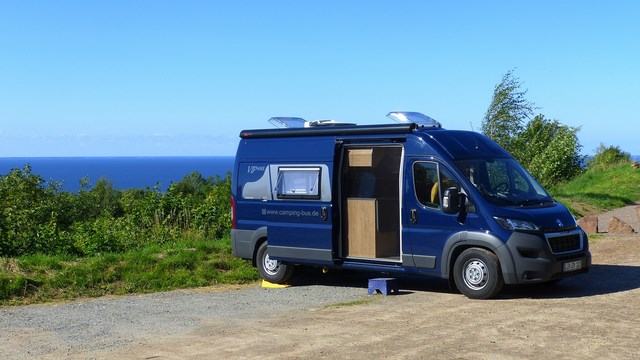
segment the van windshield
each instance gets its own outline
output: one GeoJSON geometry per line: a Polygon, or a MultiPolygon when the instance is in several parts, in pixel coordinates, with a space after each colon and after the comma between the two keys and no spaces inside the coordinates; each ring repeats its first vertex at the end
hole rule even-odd
{"type": "Polygon", "coordinates": [[[486,200],[496,205],[507,206],[538,206],[544,204],[553,203],[553,199],[535,179],[515,160],[511,158],[497,158],[493,159],[476,159],[456,161],[455,164],[469,180],[479,191],[486,200]]]}

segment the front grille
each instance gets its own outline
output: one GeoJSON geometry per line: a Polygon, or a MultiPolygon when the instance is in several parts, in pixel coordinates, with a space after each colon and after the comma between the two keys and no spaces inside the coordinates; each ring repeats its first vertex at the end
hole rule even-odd
{"type": "Polygon", "coordinates": [[[547,235],[547,240],[552,251],[555,254],[565,253],[569,252],[578,251],[582,249],[582,238],[580,233],[575,233],[571,234],[554,236],[547,235]]]}

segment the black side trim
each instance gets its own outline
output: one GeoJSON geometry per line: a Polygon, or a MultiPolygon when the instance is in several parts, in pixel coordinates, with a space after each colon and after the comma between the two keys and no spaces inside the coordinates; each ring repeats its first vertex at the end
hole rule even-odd
{"type": "Polygon", "coordinates": [[[436,266],[436,258],[437,257],[433,256],[413,255],[414,262],[416,267],[423,268],[434,269],[436,266]]]}
{"type": "Polygon", "coordinates": [[[290,259],[295,259],[317,261],[323,261],[332,262],[333,258],[332,251],[325,249],[305,248],[281,246],[268,245],[268,251],[269,257],[277,260],[290,259]]]}
{"type": "Polygon", "coordinates": [[[402,257],[402,262],[403,266],[406,266],[415,267],[415,265],[413,255],[409,254],[403,254],[402,257]]]}

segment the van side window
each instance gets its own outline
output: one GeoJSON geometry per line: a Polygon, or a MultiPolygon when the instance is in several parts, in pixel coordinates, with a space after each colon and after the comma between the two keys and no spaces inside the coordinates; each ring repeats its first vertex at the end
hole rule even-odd
{"type": "Polygon", "coordinates": [[[445,167],[440,166],[436,163],[428,162],[416,162],[414,165],[414,186],[417,198],[424,206],[436,209],[441,209],[442,198],[445,190],[450,187],[454,187],[460,190],[461,186],[455,179],[450,170],[445,167]]]}
{"type": "Polygon", "coordinates": [[[438,171],[438,167],[436,163],[426,162],[416,162],[413,167],[414,183],[414,187],[417,199],[424,205],[431,208],[439,208],[439,190],[438,171]]]}
{"type": "Polygon", "coordinates": [[[278,167],[278,176],[276,186],[277,199],[320,199],[320,189],[321,167],[278,167]]]}

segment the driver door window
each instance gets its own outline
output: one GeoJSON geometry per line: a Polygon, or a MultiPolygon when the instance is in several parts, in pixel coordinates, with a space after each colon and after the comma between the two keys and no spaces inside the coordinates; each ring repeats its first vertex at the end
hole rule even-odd
{"type": "Polygon", "coordinates": [[[460,185],[454,178],[449,169],[432,162],[416,162],[413,167],[414,183],[414,187],[417,198],[421,204],[427,207],[435,209],[441,209],[442,197],[445,189],[451,187],[455,187],[460,191],[460,185]]]}

